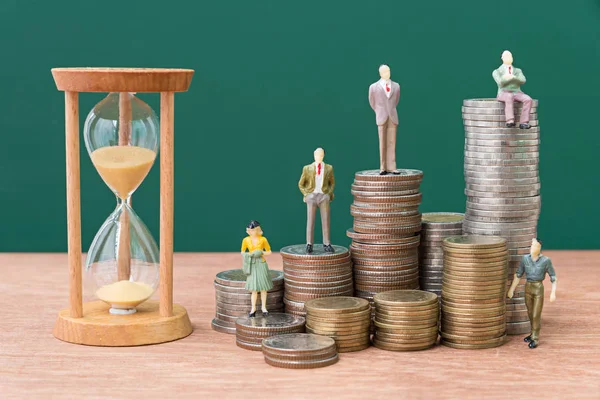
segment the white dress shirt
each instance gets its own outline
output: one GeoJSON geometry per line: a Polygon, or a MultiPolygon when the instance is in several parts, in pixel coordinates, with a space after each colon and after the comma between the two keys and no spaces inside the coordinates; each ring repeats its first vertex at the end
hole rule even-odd
{"type": "Polygon", "coordinates": [[[381,79],[380,80],[379,82],[385,93],[388,98],[391,96],[393,90],[391,82],[391,80],[387,80],[381,79]],[[386,89],[386,84],[390,89],[389,93],[386,89]]]}
{"type": "Polygon", "coordinates": [[[324,162],[318,163],[315,162],[315,188],[313,193],[323,193],[322,189],[323,185],[324,167],[324,162]],[[321,165],[321,167],[320,174],[318,174],[319,169],[319,165],[321,165]]]}

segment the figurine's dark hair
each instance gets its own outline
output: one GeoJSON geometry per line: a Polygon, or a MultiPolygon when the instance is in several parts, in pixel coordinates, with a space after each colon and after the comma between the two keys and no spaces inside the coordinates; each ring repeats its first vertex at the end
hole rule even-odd
{"type": "Polygon", "coordinates": [[[541,247],[543,245],[542,241],[540,239],[536,238],[536,240],[540,245],[541,247]]]}
{"type": "Polygon", "coordinates": [[[254,229],[261,226],[259,222],[255,220],[251,220],[249,224],[247,226],[248,229],[254,229]]]}

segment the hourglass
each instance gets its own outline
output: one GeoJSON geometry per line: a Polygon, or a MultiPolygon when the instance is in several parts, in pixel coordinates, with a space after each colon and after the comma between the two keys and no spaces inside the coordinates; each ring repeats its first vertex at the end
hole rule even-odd
{"type": "Polygon", "coordinates": [[[67,160],[67,196],[68,258],[70,278],[70,308],[60,311],[53,333],[59,339],[73,343],[104,346],[126,346],[159,343],[183,338],[193,332],[186,308],[173,303],[173,161],[174,92],[187,92],[194,70],[171,69],[59,68],[51,71],[58,89],[65,92],[67,160]],[[79,121],[78,96],[79,92],[109,92],[108,96],[95,106],[85,119],[84,132],[85,146],[98,173],[117,198],[116,208],[102,225],[90,246],[85,262],[82,267],[81,246],[79,140],[79,121]],[[160,147],[160,250],[148,229],[132,208],[131,197],[153,166],[160,147]],[[161,119],[160,124],[153,110],[135,95],[140,92],[161,92],[161,119]],[[83,278],[85,278],[85,287],[96,300],[83,303],[83,278]],[[160,302],[149,300],[157,288],[160,293],[160,302]]]}

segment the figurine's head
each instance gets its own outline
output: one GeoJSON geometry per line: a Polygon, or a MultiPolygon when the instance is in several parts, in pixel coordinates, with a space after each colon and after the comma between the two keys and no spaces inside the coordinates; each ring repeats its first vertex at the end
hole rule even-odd
{"type": "Polygon", "coordinates": [[[251,220],[247,227],[246,231],[249,236],[255,237],[262,236],[263,232],[262,230],[259,222],[255,220],[251,220]]]}
{"type": "Polygon", "coordinates": [[[511,52],[507,50],[505,50],[502,54],[501,58],[504,64],[511,65],[513,64],[513,57],[511,52]]]}
{"type": "Polygon", "coordinates": [[[324,149],[320,148],[317,148],[314,152],[314,158],[316,163],[320,163],[323,162],[324,157],[325,153],[324,149]]]}
{"type": "Polygon", "coordinates": [[[379,72],[381,79],[388,80],[390,79],[391,73],[390,69],[388,65],[383,64],[379,66],[379,72]]]}
{"type": "Polygon", "coordinates": [[[535,238],[533,238],[532,241],[530,252],[530,253],[533,257],[537,257],[541,252],[542,244],[542,242],[535,238]]]}

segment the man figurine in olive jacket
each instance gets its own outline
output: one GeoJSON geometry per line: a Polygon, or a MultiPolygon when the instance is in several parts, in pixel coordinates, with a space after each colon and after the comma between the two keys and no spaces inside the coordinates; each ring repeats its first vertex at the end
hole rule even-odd
{"type": "Polygon", "coordinates": [[[498,86],[497,100],[505,103],[505,109],[506,127],[510,128],[515,127],[514,106],[514,101],[523,102],[519,128],[522,129],[529,129],[530,112],[532,104],[532,98],[521,91],[520,86],[527,81],[521,70],[513,66],[513,56],[509,50],[503,52],[501,56],[503,63],[498,69],[494,70],[492,75],[498,86]]]}
{"type": "Polygon", "coordinates": [[[541,242],[534,238],[531,245],[530,254],[525,255],[522,259],[507,295],[508,298],[512,298],[516,287],[519,283],[522,276],[526,275],[525,297],[528,314],[531,325],[531,334],[523,339],[531,349],[536,348],[538,344],[541,325],[541,316],[543,307],[544,295],[544,288],[543,281],[547,273],[552,283],[552,287],[550,297],[550,302],[554,302],[556,298],[556,291],[557,283],[556,274],[551,261],[549,258],[541,254],[541,242]]]}
{"type": "Polygon", "coordinates": [[[304,201],[307,205],[306,253],[312,253],[314,241],[314,228],[316,213],[316,209],[319,207],[322,224],[322,230],[324,251],[332,253],[336,252],[330,242],[330,202],[333,201],[334,193],[335,180],[332,166],[323,162],[325,151],[321,148],[317,148],[314,152],[314,163],[304,166],[298,186],[304,197],[304,201]]]}

